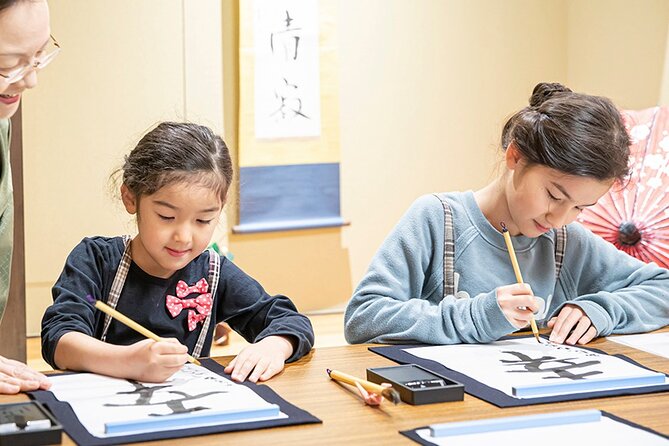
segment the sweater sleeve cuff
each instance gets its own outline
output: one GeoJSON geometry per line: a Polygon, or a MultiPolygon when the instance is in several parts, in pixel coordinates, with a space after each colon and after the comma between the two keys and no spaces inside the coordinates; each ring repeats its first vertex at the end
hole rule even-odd
{"type": "Polygon", "coordinates": [[[58,366],[55,362],[55,351],[60,340],[64,335],[70,332],[77,332],[82,333],[88,336],[94,337],[92,332],[87,327],[79,326],[73,327],[62,327],[57,331],[55,333],[46,335],[43,332],[42,351],[42,355],[46,362],[53,368],[57,370],[58,366]]]}
{"type": "Polygon", "coordinates": [[[475,299],[473,307],[473,317],[476,323],[480,328],[481,334],[483,338],[481,342],[492,342],[519,329],[509,322],[498,303],[495,289],[487,294],[482,295],[475,299]]]}
{"type": "Polygon", "coordinates": [[[258,335],[254,341],[256,343],[265,338],[271,336],[282,336],[288,338],[293,347],[293,351],[290,357],[285,360],[286,363],[290,363],[296,361],[307,354],[313,348],[313,339],[309,339],[304,336],[299,335],[294,332],[286,331],[275,331],[269,332],[266,330],[258,335]]]}

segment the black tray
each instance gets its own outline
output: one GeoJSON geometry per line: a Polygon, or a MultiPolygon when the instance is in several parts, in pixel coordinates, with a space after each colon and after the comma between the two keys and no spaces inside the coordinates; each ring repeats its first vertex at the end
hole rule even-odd
{"type": "Polygon", "coordinates": [[[464,385],[414,364],[367,369],[367,380],[378,384],[386,382],[392,384],[393,388],[399,392],[402,401],[414,405],[454,401],[462,401],[464,397],[464,385]]]}

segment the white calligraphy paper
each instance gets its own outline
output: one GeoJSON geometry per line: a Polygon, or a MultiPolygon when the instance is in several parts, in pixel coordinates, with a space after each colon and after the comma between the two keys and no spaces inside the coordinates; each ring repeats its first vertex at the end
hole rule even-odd
{"type": "Polygon", "coordinates": [[[642,445],[647,446],[666,446],[669,441],[657,435],[612,419],[607,417],[602,417],[600,421],[583,423],[498,431],[461,435],[438,437],[431,437],[429,429],[420,429],[415,432],[423,439],[440,446],[468,446],[475,445],[518,446],[520,439],[535,439],[542,446],[563,446],[571,444],[585,444],[589,443],[616,446],[642,445]]]}
{"type": "MultiPolygon", "coordinates": [[[[105,423],[144,420],[150,421],[167,415],[180,414],[200,414],[205,415],[228,410],[237,411],[269,408],[273,406],[248,387],[235,383],[205,368],[186,363],[183,368],[164,383],[143,383],[88,373],[80,373],[49,377],[52,384],[50,390],[58,400],[69,403],[80,422],[92,435],[99,437],[108,437],[113,435],[105,433],[105,423]]],[[[236,423],[288,417],[280,412],[278,416],[229,421],[236,423]]],[[[129,435],[129,431],[117,435],[129,435]]],[[[140,432],[152,431],[152,429],[145,429],[140,432]]],[[[204,424],[197,424],[189,427],[201,426],[204,424]]],[[[159,430],[165,430],[164,426],[159,430]]]]}
{"type": "Polygon", "coordinates": [[[255,118],[255,138],[318,137],[321,133],[320,90],[319,25],[318,2],[314,0],[254,0],[254,27],[255,67],[254,84],[255,118]]]}
{"type": "MultiPolygon", "coordinates": [[[[488,344],[463,344],[410,348],[404,350],[417,357],[435,361],[450,369],[461,373],[488,386],[499,390],[516,399],[512,388],[522,386],[538,386],[587,380],[620,379],[651,376],[658,374],[616,357],[587,350],[578,347],[554,344],[546,342],[539,343],[533,338],[521,338],[498,341],[488,344]]],[[[538,397],[564,394],[564,391],[534,395],[531,397],[538,397]]],[[[578,391],[570,391],[565,393],[591,392],[590,388],[578,391]]]]}
{"type": "Polygon", "coordinates": [[[663,333],[654,333],[646,334],[628,335],[607,337],[607,340],[613,341],[619,343],[663,357],[669,358],[669,332],[663,333]]]}

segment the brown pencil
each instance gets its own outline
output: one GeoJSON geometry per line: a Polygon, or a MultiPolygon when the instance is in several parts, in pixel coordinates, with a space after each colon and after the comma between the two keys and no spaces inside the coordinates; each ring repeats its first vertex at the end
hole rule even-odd
{"type": "Polygon", "coordinates": [[[365,390],[382,396],[395,404],[400,403],[400,396],[398,392],[391,387],[384,387],[380,385],[345,373],[329,369],[326,370],[331,379],[351,385],[355,386],[356,383],[360,384],[365,390]]]}
{"type": "MultiPolygon", "coordinates": [[[[515,252],[510,235],[506,226],[504,222],[501,222],[502,232],[504,239],[506,243],[509,255],[516,277],[518,283],[523,284],[523,279],[520,270],[515,252]]],[[[533,334],[537,342],[541,343],[539,336],[538,329],[533,315],[530,320],[530,323],[533,334]]]]}
{"type": "MultiPolygon", "coordinates": [[[[155,341],[162,341],[163,339],[159,336],[136,322],[99,300],[95,300],[91,296],[87,296],[87,298],[96,308],[141,334],[155,341]]],[[[201,363],[195,358],[188,354],[188,361],[201,367],[201,363]]]]}

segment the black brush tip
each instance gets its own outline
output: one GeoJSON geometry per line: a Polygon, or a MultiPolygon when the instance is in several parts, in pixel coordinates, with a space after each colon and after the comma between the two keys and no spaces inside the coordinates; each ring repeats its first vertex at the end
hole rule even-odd
{"type": "Polygon", "coordinates": [[[399,393],[393,388],[391,387],[387,388],[382,391],[382,396],[393,403],[394,404],[398,404],[401,400],[399,393]]]}

